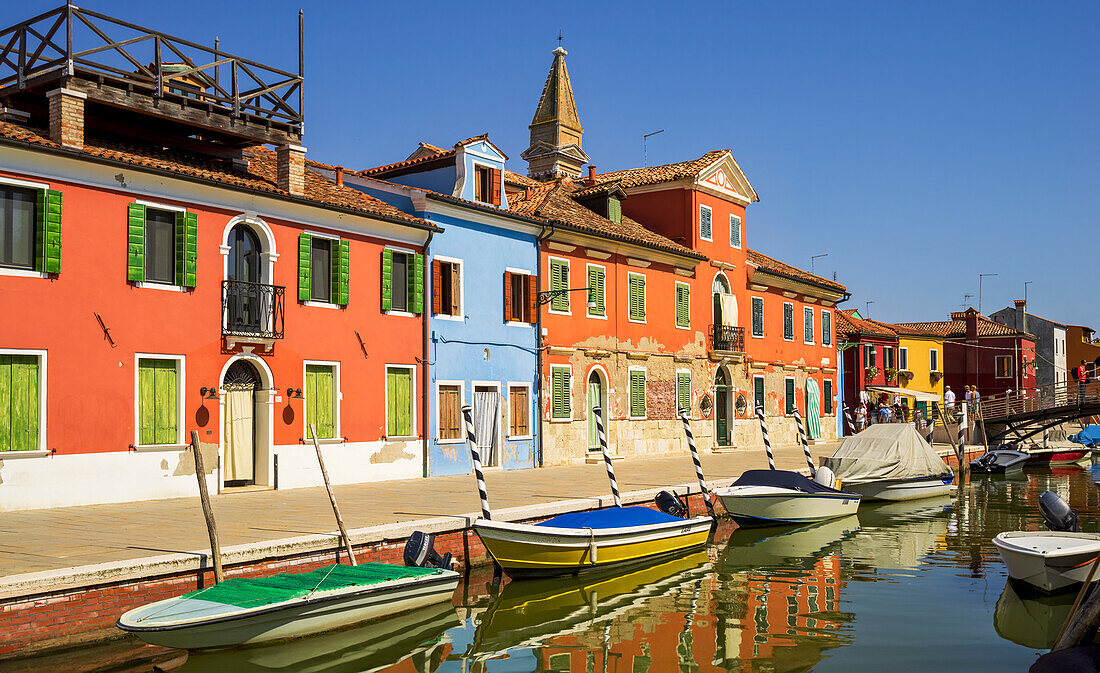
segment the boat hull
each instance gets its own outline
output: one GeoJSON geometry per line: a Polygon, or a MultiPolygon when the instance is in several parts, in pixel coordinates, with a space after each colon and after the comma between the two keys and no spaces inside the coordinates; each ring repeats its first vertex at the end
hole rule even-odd
{"type": "Polygon", "coordinates": [[[739,525],[759,525],[815,522],[855,514],[861,499],[858,494],[807,493],[790,489],[751,486],[736,486],[715,491],[723,506],[739,525]]]}
{"type": "Polygon", "coordinates": [[[860,483],[844,483],[843,487],[847,490],[862,496],[864,500],[903,501],[942,496],[950,493],[950,479],[936,478],[907,480],[901,481],[879,481],[860,483]]]}
{"type": "Polygon", "coordinates": [[[477,519],[473,527],[489,553],[505,572],[514,579],[575,574],[643,562],[704,546],[707,542],[712,524],[711,518],[698,517],[693,519],[629,527],[597,529],[570,529],[477,519]]]}
{"type": "MultiPolygon", "coordinates": [[[[1100,534],[1046,531],[1034,532],[1013,531],[998,534],[993,540],[1005,563],[1010,577],[1046,592],[1054,592],[1083,583],[1088,577],[1089,571],[1100,552],[1100,534]]],[[[1100,572],[1093,577],[1093,582],[1100,580],[1100,572]]]]}
{"type": "Polygon", "coordinates": [[[1079,461],[1090,454],[1090,450],[1085,448],[1079,449],[1059,450],[1031,452],[1027,462],[1028,466],[1061,465],[1075,463],[1079,461]]]}
{"type": "Polygon", "coordinates": [[[178,623],[160,624],[138,621],[142,614],[153,614],[168,607],[171,602],[187,599],[174,598],[150,604],[125,613],[117,622],[118,628],[131,632],[147,643],[160,646],[194,650],[213,649],[276,642],[299,638],[414,610],[450,599],[461,576],[451,570],[439,577],[421,581],[376,585],[337,595],[296,599],[251,610],[242,609],[218,618],[188,620],[178,623]]]}

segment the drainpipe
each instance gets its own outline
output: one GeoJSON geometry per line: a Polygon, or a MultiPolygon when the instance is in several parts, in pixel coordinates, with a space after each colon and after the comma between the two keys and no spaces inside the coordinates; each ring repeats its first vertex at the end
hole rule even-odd
{"type": "Polygon", "coordinates": [[[539,430],[537,443],[537,467],[543,467],[543,455],[544,429],[542,425],[542,405],[543,395],[542,384],[543,380],[542,373],[542,348],[541,344],[542,334],[541,319],[543,306],[539,303],[537,294],[540,290],[542,273],[541,258],[541,250],[542,242],[554,233],[554,226],[552,222],[548,227],[544,226],[543,231],[536,239],[536,373],[536,407],[538,414],[539,430]]]}
{"type": "MultiPolygon", "coordinates": [[[[422,378],[421,412],[422,416],[422,451],[423,455],[422,476],[426,479],[429,475],[429,414],[428,410],[429,396],[429,324],[430,306],[429,302],[424,302],[422,317],[422,360],[421,364],[422,378]]],[[[429,248],[435,232],[429,231],[423,247],[424,253],[425,278],[430,278],[430,269],[429,248]]]]}

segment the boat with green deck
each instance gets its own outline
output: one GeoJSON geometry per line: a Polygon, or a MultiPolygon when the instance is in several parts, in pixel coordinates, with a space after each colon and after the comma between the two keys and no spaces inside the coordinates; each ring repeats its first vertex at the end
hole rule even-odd
{"type": "Polygon", "coordinates": [[[211,649],[263,643],[297,638],[397,614],[450,599],[460,575],[448,569],[400,566],[390,564],[368,563],[355,566],[338,564],[303,573],[291,573],[255,578],[231,578],[213,586],[130,610],[119,618],[117,626],[154,645],[191,649],[211,649]]]}

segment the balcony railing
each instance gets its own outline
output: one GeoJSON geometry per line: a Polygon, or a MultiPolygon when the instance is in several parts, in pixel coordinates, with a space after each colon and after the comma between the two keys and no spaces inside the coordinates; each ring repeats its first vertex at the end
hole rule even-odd
{"type": "Polygon", "coordinates": [[[711,325],[711,345],[713,350],[717,351],[738,352],[743,353],[745,349],[744,344],[744,328],[739,326],[719,325],[711,325]]]}
{"type": "Polygon", "coordinates": [[[224,280],[222,298],[223,320],[222,336],[249,337],[263,339],[282,339],[284,334],[284,301],[285,287],[281,286],[232,280],[224,280]]]}

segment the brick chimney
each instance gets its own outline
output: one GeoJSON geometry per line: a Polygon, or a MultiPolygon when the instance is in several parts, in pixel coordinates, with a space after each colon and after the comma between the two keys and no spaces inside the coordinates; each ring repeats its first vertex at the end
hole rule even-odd
{"type": "Polygon", "coordinates": [[[293,195],[302,196],[305,192],[305,158],[306,148],[295,145],[282,145],[276,149],[277,161],[277,186],[293,195]]]}
{"type": "Polygon", "coordinates": [[[68,149],[82,150],[84,143],[84,113],[86,94],[75,90],[66,88],[58,88],[47,93],[49,104],[49,125],[50,139],[68,149]]]}
{"type": "Polygon", "coordinates": [[[1022,332],[1027,332],[1026,300],[1018,299],[1014,301],[1015,309],[1015,323],[1016,329],[1022,332]]]}
{"type": "Polygon", "coordinates": [[[342,166],[337,166],[335,169],[335,178],[337,186],[343,186],[344,182],[344,170],[342,166]]]}
{"type": "Polygon", "coordinates": [[[592,186],[596,184],[596,173],[594,164],[589,163],[588,168],[588,176],[586,182],[586,186],[592,186]]]}

